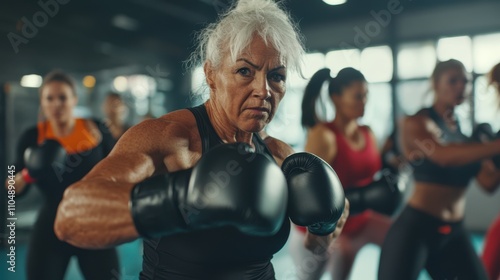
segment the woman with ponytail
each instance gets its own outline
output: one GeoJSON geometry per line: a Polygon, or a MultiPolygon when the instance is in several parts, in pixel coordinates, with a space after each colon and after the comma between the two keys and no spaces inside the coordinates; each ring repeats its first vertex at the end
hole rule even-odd
{"type": "Polygon", "coordinates": [[[308,135],[305,147],[306,151],[317,155],[330,164],[336,172],[346,192],[346,196],[350,202],[350,215],[338,240],[327,251],[315,248],[311,250],[304,249],[305,238],[308,233],[303,228],[297,228],[293,235],[291,250],[292,256],[296,265],[298,279],[320,279],[325,270],[331,273],[332,279],[347,279],[357,254],[363,246],[369,243],[381,245],[390,225],[390,217],[369,210],[371,202],[365,201],[371,195],[360,194],[359,190],[366,189],[380,197],[380,186],[372,189],[374,175],[381,169],[382,164],[374,135],[369,127],[358,123],[358,119],[363,116],[368,92],[367,83],[362,73],[354,68],[343,68],[334,79],[330,77],[330,70],[325,68],[318,71],[314,74],[306,87],[302,105],[302,125],[308,129],[308,135]],[[315,108],[323,83],[328,81],[328,93],[335,107],[336,116],[332,122],[323,122],[319,120],[315,108]],[[351,197],[350,190],[354,191],[351,197]]]}

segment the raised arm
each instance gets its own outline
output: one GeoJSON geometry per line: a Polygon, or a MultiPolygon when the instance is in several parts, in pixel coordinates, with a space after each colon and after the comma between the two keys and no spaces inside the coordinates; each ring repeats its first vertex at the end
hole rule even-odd
{"type": "Polygon", "coordinates": [[[134,240],[138,237],[129,209],[130,194],[134,185],[155,174],[161,174],[167,171],[166,163],[175,149],[181,149],[183,144],[188,145],[189,136],[183,137],[183,129],[178,129],[179,125],[160,119],[156,119],[143,122],[125,133],[110,154],[98,164],[80,181],[72,185],[65,191],[63,199],[59,205],[54,228],[58,238],[73,245],[85,248],[100,248],[109,247],[134,240]]]}
{"type": "Polygon", "coordinates": [[[440,144],[432,133],[432,129],[424,116],[416,116],[406,117],[402,122],[402,126],[401,135],[403,151],[407,159],[411,161],[423,158],[428,158],[432,161],[442,166],[458,166],[467,164],[489,158],[496,154],[500,154],[500,139],[487,143],[480,144],[472,143],[466,143],[443,145],[440,144]]]}

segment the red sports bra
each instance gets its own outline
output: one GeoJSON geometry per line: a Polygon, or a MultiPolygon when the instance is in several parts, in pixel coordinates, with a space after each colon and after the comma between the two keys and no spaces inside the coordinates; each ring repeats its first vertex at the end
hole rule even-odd
{"type": "MultiPolygon", "coordinates": [[[[337,145],[337,154],[333,162],[328,162],[337,174],[345,190],[346,189],[365,186],[373,181],[373,176],[381,169],[382,165],[380,154],[377,149],[376,144],[370,134],[367,126],[361,126],[359,127],[365,140],[365,145],[362,149],[358,150],[353,149],[346,139],[343,133],[331,122],[324,124],[334,132],[337,145]]],[[[366,211],[354,216],[350,216],[345,224],[342,234],[348,234],[359,231],[371,216],[371,211],[366,211]]],[[[305,232],[305,228],[299,227],[301,231],[305,232]]]]}

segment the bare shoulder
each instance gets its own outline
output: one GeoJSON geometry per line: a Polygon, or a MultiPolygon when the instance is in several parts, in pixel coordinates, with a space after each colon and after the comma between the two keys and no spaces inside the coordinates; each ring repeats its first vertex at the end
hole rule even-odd
{"type": "Polygon", "coordinates": [[[308,132],[307,141],[307,147],[312,145],[316,147],[326,148],[330,148],[336,146],[336,139],[335,132],[324,124],[320,123],[310,128],[308,132]]]}
{"type": "Polygon", "coordinates": [[[187,110],[179,110],[155,119],[150,119],[143,121],[127,130],[118,143],[122,143],[128,146],[142,146],[147,145],[156,146],[171,143],[178,141],[188,141],[192,136],[193,130],[193,126],[196,126],[194,118],[187,110]]]}
{"type": "Polygon", "coordinates": [[[189,110],[184,109],[175,111],[155,119],[146,120],[132,127],[121,137],[110,155],[129,153],[142,153],[163,162],[170,169],[178,169],[190,167],[191,162],[195,160],[196,155],[201,154],[201,144],[195,118],[189,110]]]}
{"type": "Polygon", "coordinates": [[[284,159],[295,152],[291,146],[284,142],[276,138],[266,135],[268,134],[260,133],[260,135],[269,149],[273,156],[280,166],[284,159]]]}
{"type": "Polygon", "coordinates": [[[405,131],[422,129],[425,125],[427,121],[428,117],[427,113],[425,111],[421,110],[414,115],[404,117],[401,121],[402,126],[405,131]]]}
{"type": "Polygon", "coordinates": [[[335,135],[334,131],[326,126],[325,124],[321,123],[318,124],[314,126],[309,129],[309,135],[316,137],[319,137],[326,138],[326,139],[334,141],[335,139],[335,135]]]}

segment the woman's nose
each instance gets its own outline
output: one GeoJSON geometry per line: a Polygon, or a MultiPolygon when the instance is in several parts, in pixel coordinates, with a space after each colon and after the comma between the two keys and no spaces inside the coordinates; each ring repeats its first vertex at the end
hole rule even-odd
{"type": "Polygon", "coordinates": [[[253,92],[253,96],[263,99],[267,99],[271,97],[271,92],[269,84],[266,76],[260,75],[256,75],[254,80],[253,81],[253,88],[254,86],[253,92]]]}

